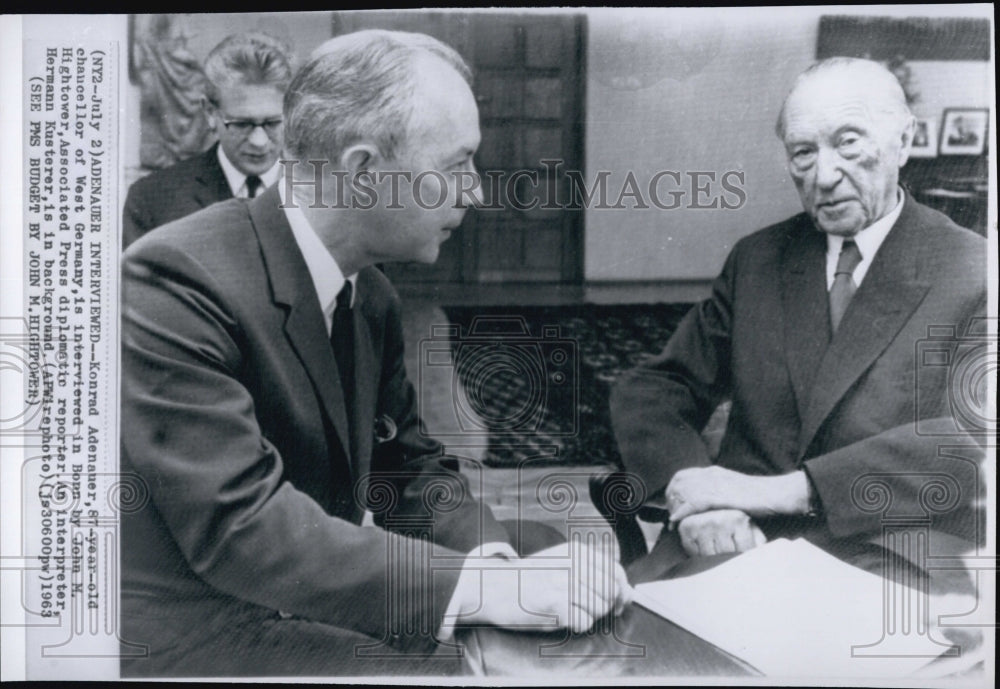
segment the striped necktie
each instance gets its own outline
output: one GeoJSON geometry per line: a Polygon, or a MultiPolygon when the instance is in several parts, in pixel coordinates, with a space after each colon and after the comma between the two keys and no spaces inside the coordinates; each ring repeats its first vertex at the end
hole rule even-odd
{"type": "Polygon", "coordinates": [[[852,297],[857,289],[853,276],[854,271],[863,259],[860,252],[854,240],[844,240],[839,256],[833,283],[829,295],[831,332],[835,333],[852,297]]]}

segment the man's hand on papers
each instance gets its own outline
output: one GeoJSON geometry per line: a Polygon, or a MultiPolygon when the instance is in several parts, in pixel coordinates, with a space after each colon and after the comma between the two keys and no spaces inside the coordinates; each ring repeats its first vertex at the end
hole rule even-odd
{"type": "Polygon", "coordinates": [[[489,624],[505,627],[546,631],[568,628],[575,633],[586,632],[599,619],[611,612],[618,616],[631,601],[634,593],[611,545],[606,548],[589,547],[583,544],[561,544],[527,557],[502,560],[494,558],[488,563],[467,561],[454,595],[462,597],[460,624],[489,624]]]}
{"type": "Polygon", "coordinates": [[[734,509],[724,509],[704,512],[686,517],[677,526],[682,545],[689,556],[703,556],[746,551],[766,543],[767,539],[761,530],[754,524],[749,515],[742,511],[734,509]]]}
{"type": "Polygon", "coordinates": [[[683,469],[677,472],[666,488],[666,503],[670,513],[670,524],[674,526],[689,516],[711,510],[730,509],[740,510],[753,517],[760,517],[787,514],[806,514],[809,509],[809,486],[808,479],[802,470],[779,476],[760,476],[748,475],[718,466],[683,469]]]}

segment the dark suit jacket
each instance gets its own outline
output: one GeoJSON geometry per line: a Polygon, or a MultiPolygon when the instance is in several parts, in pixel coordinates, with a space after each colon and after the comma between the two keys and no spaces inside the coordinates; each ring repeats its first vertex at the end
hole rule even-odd
{"type": "MultiPolygon", "coordinates": [[[[971,323],[985,312],[985,240],[907,196],[901,215],[880,248],[831,341],[825,271],[826,238],[804,213],[738,241],[707,299],[688,313],[660,356],[622,378],[612,393],[611,412],[625,467],[642,477],[650,493],[661,490],[680,468],[711,464],[699,433],[720,400],[731,398],[731,412],[716,464],[745,473],[771,476],[805,468],[820,497],[830,535],[840,537],[878,532],[884,515],[931,516],[937,527],[971,537],[978,535],[969,510],[980,490],[977,462],[980,447],[954,425],[948,375],[955,367],[935,365],[919,354],[934,325],[947,327],[958,336],[944,337],[932,347],[955,361],[971,323]]],[[[806,520],[764,520],[764,533],[797,532],[806,520]]]]}
{"type": "Polygon", "coordinates": [[[132,184],[127,195],[123,213],[123,248],[127,247],[150,230],[188,215],[217,202],[232,198],[232,193],[218,159],[218,143],[207,151],[150,174],[132,184]]]}
{"type": "Polygon", "coordinates": [[[415,393],[405,374],[398,297],[382,273],[370,267],[359,273],[354,311],[357,391],[344,396],[319,303],[307,269],[273,188],[249,203],[236,200],[219,204],[149,234],[125,252],[123,264],[122,472],[139,474],[152,498],[143,509],[124,515],[122,553],[123,613],[135,622],[132,643],[171,644],[152,617],[194,611],[191,625],[252,605],[416,647],[433,644],[429,634],[439,627],[466,553],[479,543],[509,540],[488,510],[470,499],[468,485],[437,443],[423,436],[415,405],[415,393]],[[378,523],[396,531],[429,537],[439,545],[434,554],[454,557],[451,569],[435,568],[412,539],[408,548],[388,548],[384,529],[359,526],[364,511],[355,496],[367,493],[378,523]],[[380,444],[374,437],[375,419],[389,415],[398,429],[394,439],[380,444]],[[345,404],[353,403],[356,425],[348,438],[345,404]],[[407,625],[417,631],[413,639],[396,637],[407,625]],[[357,486],[366,477],[372,481],[367,492],[357,486]]]}

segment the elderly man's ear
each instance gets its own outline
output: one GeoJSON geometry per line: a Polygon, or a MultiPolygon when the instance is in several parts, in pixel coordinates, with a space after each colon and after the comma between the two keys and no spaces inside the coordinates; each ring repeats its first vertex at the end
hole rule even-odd
{"type": "Polygon", "coordinates": [[[898,165],[900,168],[905,165],[909,157],[916,128],[916,117],[910,116],[902,130],[900,144],[898,165]]]}

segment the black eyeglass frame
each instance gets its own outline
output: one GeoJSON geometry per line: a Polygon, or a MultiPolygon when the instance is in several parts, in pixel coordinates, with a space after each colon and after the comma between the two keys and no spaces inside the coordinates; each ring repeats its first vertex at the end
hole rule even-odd
{"type": "Polygon", "coordinates": [[[227,130],[243,137],[249,137],[257,127],[262,128],[269,137],[273,139],[279,132],[283,124],[283,117],[279,117],[260,121],[256,120],[222,119],[221,121],[227,130]]]}

